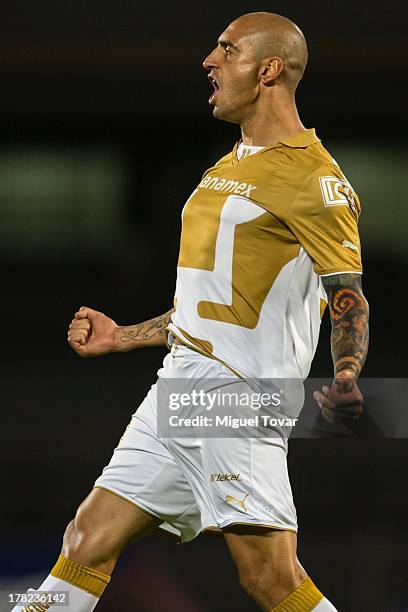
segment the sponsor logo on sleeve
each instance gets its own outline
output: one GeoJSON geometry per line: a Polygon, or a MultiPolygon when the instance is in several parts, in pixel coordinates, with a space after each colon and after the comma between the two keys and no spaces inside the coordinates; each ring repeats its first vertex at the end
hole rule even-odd
{"type": "Polygon", "coordinates": [[[343,247],[348,248],[354,250],[358,252],[359,251],[359,247],[353,243],[347,240],[343,240],[342,245],[343,247]]]}
{"type": "Polygon", "coordinates": [[[354,213],[356,212],[355,195],[352,186],[346,181],[333,176],[325,176],[319,178],[320,185],[324,204],[326,207],[335,206],[349,206],[354,213]]]}

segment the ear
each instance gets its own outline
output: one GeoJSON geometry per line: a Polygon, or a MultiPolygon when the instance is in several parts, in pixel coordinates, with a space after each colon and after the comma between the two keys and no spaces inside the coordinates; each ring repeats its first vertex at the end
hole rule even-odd
{"type": "Polygon", "coordinates": [[[282,59],[278,57],[273,57],[268,59],[264,60],[263,64],[260,69],[260,80],[264,85],[269,86],[273,84],[276,79],[282,72],[284,67],[282,59]]]}

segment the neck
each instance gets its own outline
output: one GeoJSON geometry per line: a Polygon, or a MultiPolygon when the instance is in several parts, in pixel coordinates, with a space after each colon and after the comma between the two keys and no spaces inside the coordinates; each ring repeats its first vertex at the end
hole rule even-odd
{"type": "Polygon", "coordinates": [[[274,99],[269,99],[262,102],[259,99],[256,110],[252,115],[240,124],[243,144],[250,146],[267,146],[292,136],[307,129],[303,125],[299,117],[294,98],[288,95],[279,98],[277,95],[274,99]]]}

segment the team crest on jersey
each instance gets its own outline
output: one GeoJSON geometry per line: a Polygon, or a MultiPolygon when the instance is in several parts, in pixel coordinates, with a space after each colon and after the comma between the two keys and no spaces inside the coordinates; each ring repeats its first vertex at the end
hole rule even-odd
{"type": "Polygon", "coordinates": [[[350,184],[346,181],[333,176],[325,176],[319,178],[320,185],[322,193],[324,205],[327,207],[332,206],[337,206],[342,205],[349,206],[354,213],[356,213],[356,206],[354,196],[354,191],[350,184]]]}

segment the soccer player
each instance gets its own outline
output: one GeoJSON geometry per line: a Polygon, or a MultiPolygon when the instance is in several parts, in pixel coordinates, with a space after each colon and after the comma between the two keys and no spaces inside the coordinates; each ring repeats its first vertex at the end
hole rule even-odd
{"type": "MultiPolygon", "coordinates": [[[[215,118],[239,124],[242,139],[206,173],[184,208],[174,308],[158,318],[126,328],[94,309],[81,306],[69,328],[68,341],[77,354],[87,357],[157,345],[172,345],[158,373],[159,379],[173,378],[196,379],[238,380],[307,377],[317,344],[322,311],[328,302],[332,323],[331,345],[334,365],[333,383],[314,394],[323,414],[329,421],[358,418],[362,411],[362,397],[356,384],[366,356],[368,343],[368,306],[361,289],[361,258],[357,224],[360,211],[359,200],[334,159],[323,146],[314,130],[303,127],[295,103],[295,91],[307,63],[307,46],[301,30],[287,18],[272,13],[251,13],[234,20],[220,36],[216,47],[203,62],[214,91],[209,100],[215,118]]],[[[91,612],[107,586],[119,555],[128,544],[161,527],[179,535],[181,541],[188,541],[206,529],[217,528],[222,532],[238,570],[240,583],[263,611],[323,611],[336,610],[317,588],[296,557],[297,522],[286,465],[287,440],[280,436],[269,438],[160,438],[157,434],[157,384],[153,386],[132,419],[110,462],[66,529],[60,557],[39,591],[69,591],[71,612],[91,612]]]]}

